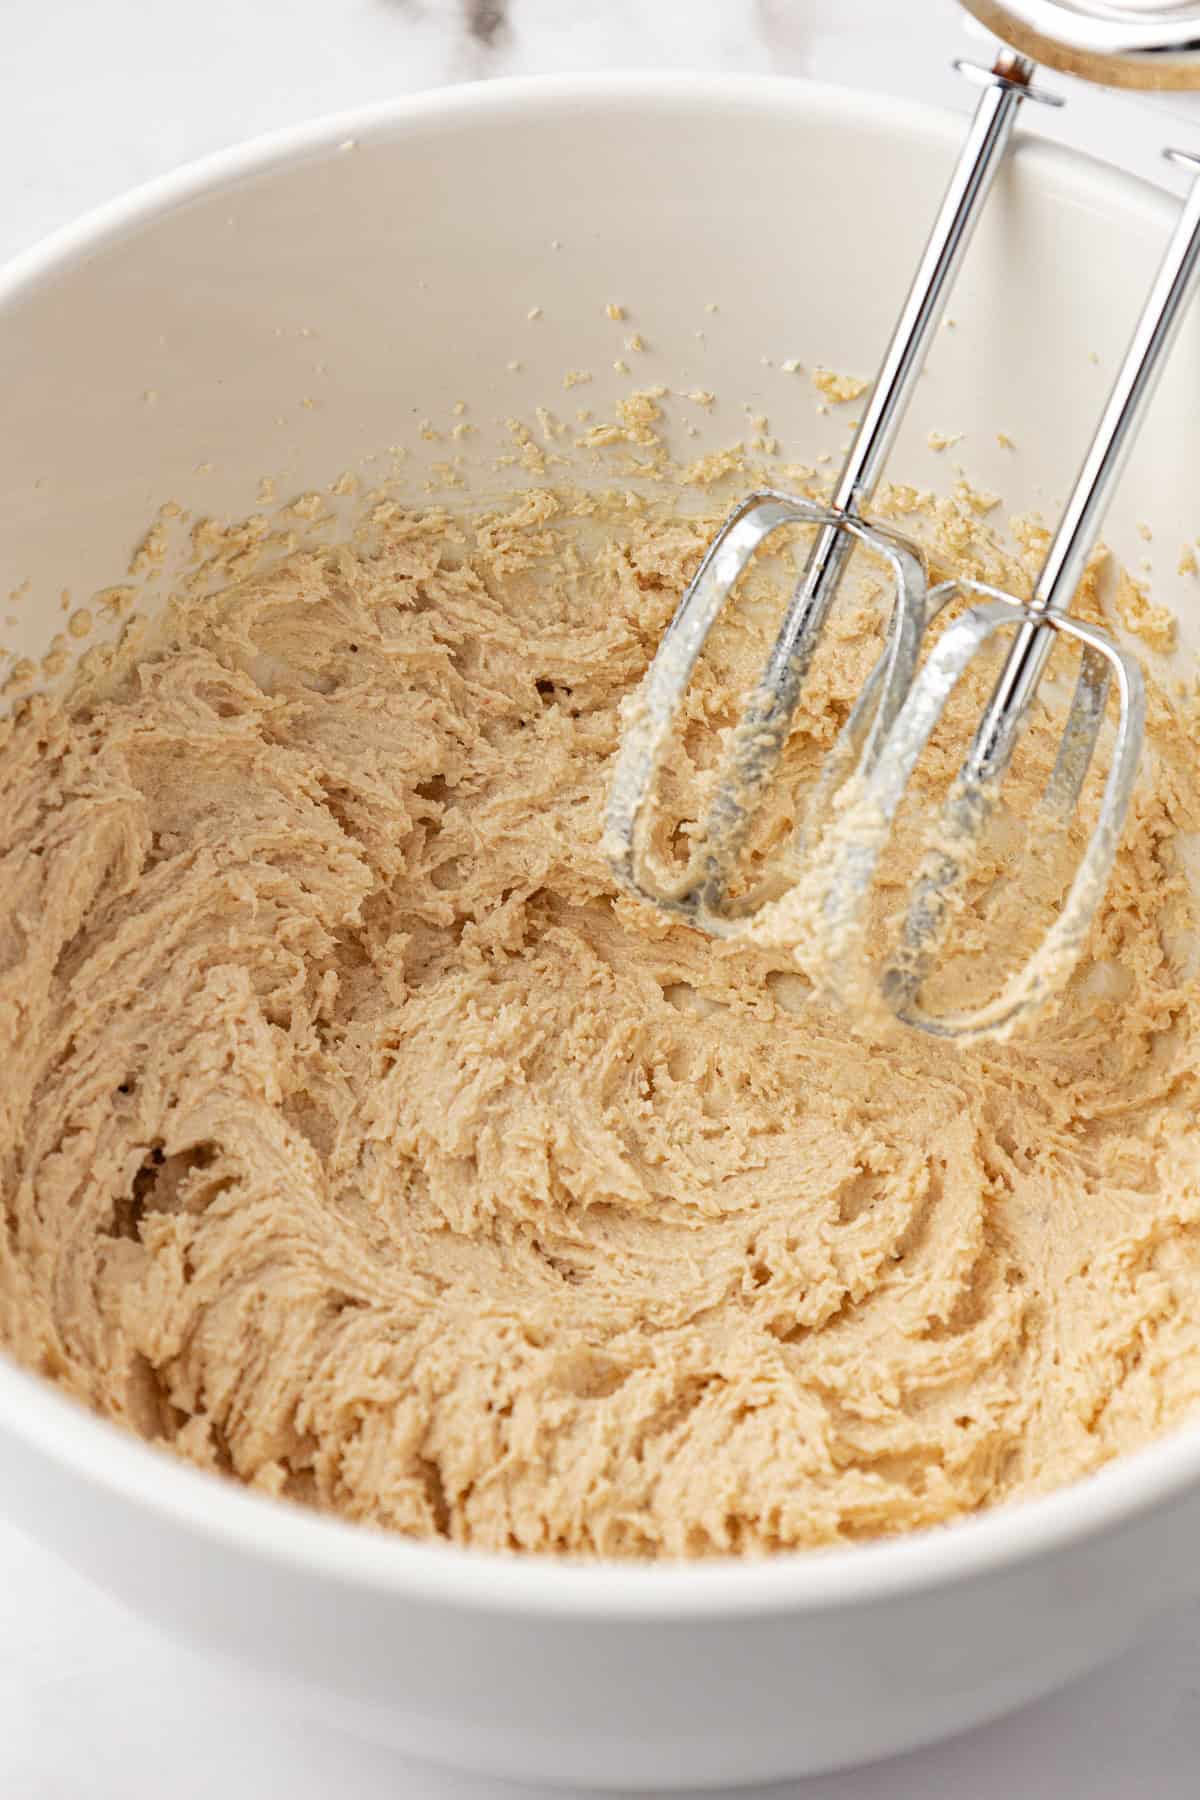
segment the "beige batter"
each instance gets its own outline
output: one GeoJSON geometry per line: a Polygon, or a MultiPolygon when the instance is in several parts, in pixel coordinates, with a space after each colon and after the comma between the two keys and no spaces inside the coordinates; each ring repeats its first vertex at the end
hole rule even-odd
{"type": "MultiPolygon", "coordinates": [[[[570,518],[545,493],[469,525],[396,513],[354,544],[299,555],[179,614],[170,638],[136,669],[20,712],[0,752],[0,1172],[8,1222],[0,1255],[0,1334],[18,1357],[100,1411],[203,1466],[353,1519],[490,1548],[648,1556],[760,1551],[904,1531],[1058,1485],[1165,1430],[1200,1399],[1200,1169],[1197,990],[1175,965],[1192,915],[1173,846],[1197,821],[1193,727],[1152,694],[1152,752],[1109,898],[1065,1003],[1028,1041],[958,1054],[912,1034],[875,1045],[811,1002],[784,950],[719,945],[616,894],[598,839],[621,699],[643,671],[713,521],[570,518]]],[[[855,616],[838,628],[792,753],[814,755],[831,739],[875,653],[871,629],[855,616]]],[[[687,732],[697,743],[729,722],[729,673],[758,649],[736,632],[689,698],[687,732]]],[[[964,566],[981,567],[973,526],[951,508],[940,523],[964,566]]]]}

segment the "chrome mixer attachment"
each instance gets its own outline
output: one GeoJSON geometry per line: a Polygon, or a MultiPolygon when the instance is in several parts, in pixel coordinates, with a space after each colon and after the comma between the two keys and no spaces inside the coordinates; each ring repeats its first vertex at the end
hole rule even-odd
{"type": "MultiPolygon", "coordinates": [[[[1144,702],[1139,666],[1104,632],[1067,612],[1200,269],[1200,179],[1195,179],[1029,600],[972,581],[928,586],[921,552],[897,534],[863,519],[970,238],[985,203],[1023,101],[1050,99],[1033,88],[1034,64],[1005,50],[990,70],[963,67],[985,90],[829,505],[770,491],[751,494],[726,519],[684,594],[640,688],[628,703],[609,796],[604,843],[618,879],[632,893],[721,937],[753,932],[779,894],[778,881],[737,894],[735,879],[750,829],[776,771],[815,651],[855,543],[865,545],[888,569],[894,592],[884,650],[821,770],[800,831],[801,874],[791,883],[798,960],[829,996],[856,1010],[879,1005],[922,1032],[968,1041],[1003,1034],[1067,978],[1106,886],[1130,801],[1142,742],[1144,702]],[[1080,651],[1080,669],[1043,804],[1044,818],[1060,825],[1076,809],[1113,697],[1116,716],[1108,770],[1094,824],[1058,915],[1022,966],[980,1007],[937,1014],[920,1001],[1055,640],[1072,640],[1080,651]],[[681,703],[708,635],[760,547],[774,532],[800,523],[816,532],[767,662],[735,728],[684,869],[670,874],[653,854],[654,792],[681,703]],[[870,898],[880,857],[920,755],[969,666],[1004,629],[1015,627],[1013,643],[919,863],[896,947],[877,969],[867,956],[870,898]],[[930,625],[959,596],[974,603],[927,648],[930,625]]],[[[1011,12],[1088,12],[1049,0],[1016,0],[1011,12]]],[[[1200,170],[1200,158],[1169,151],[1175,160],[1200,170]]]]}

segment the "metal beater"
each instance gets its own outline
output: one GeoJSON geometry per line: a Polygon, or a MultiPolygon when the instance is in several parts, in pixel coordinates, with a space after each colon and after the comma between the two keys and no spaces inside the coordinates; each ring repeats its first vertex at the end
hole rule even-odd
{"type": "MultiPolygon", "coordinates": [[[[829,995],[858,1011],[881,1002],[905,1024],[960,1041],[1002,1035],[1067,977],[1105,890],[1133,789],[1143,732],[1143,686],[1137,663],[1104,632],[1066,613],[1200,270],[1200,178],[1192,186],[1029,601],[973,581],[944,583],[928,590],[922,554],[894,531],[862,521],[1024,100],[1057,101],[1033,88],[1034,65],[1025,55],[1005,51],[990,70],[958,65],[985,88],[829,506],[767,490],[747,497],[724,522],[687,589],[638,693],[626,705],[624,731],[610,789],[604,845],[626,889],[718,936],[743,935],[781,893],[778,880],[733,897],[729,887],[767,784],[778,764],[820,635],[855,542],[864,544],[889,567],[895,591],[884,651],[818,777],[800,834],[804,874],[792,885],[807,934],[801,961],[829,995]],[[934,1015],[919,1002],[957,890],[969,870],[1057,634],[1081,649],[1080,673],[1043,803],[1051,820],[1074,812],[1114,694],[1117,726],[1097,817],[1060,913],[1033,954],[991,1000],[972,1010],[934,1015]],[[684,693],[708,634],[764,539],[794,523],[816,527],[815,539],[763,671],[739,721],[685,869],[673,875],[659,867],[649,844],[654,785],[684,693]],[[878,972],[866,956],[869,902],[877,865],[914,767],[967,667],[997,633],[1016,624],[1015,639],[918,870],[896,951],[878,972]],[[929,625],[957,593],[978,601],[939,636],[922,665],[920,658],[929,625]]],[[[982,7],[970,9],[1035,14],[1043,50],[1048,14],[1079,17],[1090,9],[1037,0],[982,7]]],[[[1109,65],[1093,51],[1090,67],[1065,39],[1061,63],[1096,75],[1109,65]]],[[[1186,65],[1200,81],[1182,21],[1171,79],[1186,65]]],[[[1200,157],[1171,150],[1174,160],[1200,170],[1200,157]]],[[[1149,67],[1165,69],[1160,36],[1149,67]]],[[[1121,61],[1120,80],[1146,64],[1121,61]]]]}

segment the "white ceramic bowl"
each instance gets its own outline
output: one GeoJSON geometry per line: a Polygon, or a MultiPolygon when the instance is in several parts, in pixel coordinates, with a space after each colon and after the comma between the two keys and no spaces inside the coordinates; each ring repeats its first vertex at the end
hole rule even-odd
{"type": "MultiPolygon", "coordinates": [[[[960,132],[957,121],[799,83],[634,76],[453,89],[281,135],[153,185],[26,256],[0,282],[0,530],[6,589],[32,581],[7,644],[38,654],[63,624],[59,598],[117,580],[152,509],[169,496],[197,512],[246,513],[264,473],[291,491],[323,485],[384,444],[412,443],[413,484],[448,449],[415,429],[466,399],[485,446],[504,417],[582,398],[601,414],[630,383],[611,368],[632,328],[648,349],[623,354],[647,380],[717,392],[696,447],[744,435],[746,402],[797,455],[835,450],[846,429],[783,360],[871,372],[960,132]],[[595,369],[592,385],[562,394],[567,366],[595,369]],[[628,327],[606,318],[606,300],[630,307],[628,327]]],[[[190,1470],[89,1416],[28,1375],[0,1362],[0,1501],[39,1538],[146,1615],[334,1720],[426,1756],[514,1775],[642,1786],[763,1780],[865,1759],[955,1731],[1069,1679],[1125,1644],[1149,1617],[1200,1579],[1200,1427],[1039,1502],[903,1541],[748,1565],[632,1567],[512,1560],[405,1542],[266,1501],[190,1470]]],[[[954,455],[1016,506],[1051,505],[1069,477],[1167,228],[1170,202],[1096,165],[1025,143],[1002,180],[892,467],[905,479],[948,482],[954,455]],[[967,433],[957,452],[932,454],[929,430],[967,433]]],[[[1194,470],[1200,465],[1200,319],[1190,320],[1118,508],[1111,537],[1134,560],[1146,550],[1134,522],[1154,528],[1160,597],[1180,602],[1191,667],[1200,612],[1174,573],[1180,542],[1200,529],[1194,470]]]]}

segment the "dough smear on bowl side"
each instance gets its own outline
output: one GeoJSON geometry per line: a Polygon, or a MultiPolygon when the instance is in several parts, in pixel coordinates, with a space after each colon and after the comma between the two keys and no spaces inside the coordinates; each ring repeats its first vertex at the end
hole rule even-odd
{"type": "MultiPolygon", "coordinates": [[[[343,1517],[490,1549],[674,1558],[824,1545],[925,1527],[1055,1487],[1154,1437],[1191,1413],[1200,1390],[1200,1013],[1186,946],[1197,921],[1177,846],[1196,826],[1197,708],[1151,683],[1149,749],[1110,891],[1064,1001],[1023,1041],[962,1052],[910,1033],[874,1041],[812,1000],[786,946],[714,942],[617,893],[599,842],[621,699],[635,687],[721,510],[692,517],[668,495],[641,509],[542,489],[489,514],[385,509],[344,542],[269,559],[208,596],[180,597],[155,639],[96,677],[18,707],[0,746],[1,1159],[6,1225],[0,1261],[0,1337],[14,1356],[99,1412],[202,1467],[343,1517]]],[[[827,750],[879,649],[879,619],[866,586],[832,631],[786,754],[797,779],[827,750]]],[[[678,770],[697,783],[760,655],[753,604],[715,642],[686,699],[678,770]]],[[[1014,582],[1024,575],[970,505],[884,496],[932,539],[947,567],[1014,582]]],[[[1058,728],[1040,717],[1030,727],[1012,809],[1045,778],[1058,728]]],[[[791,829],[784,779],[763,842],[791,829]]]]}

